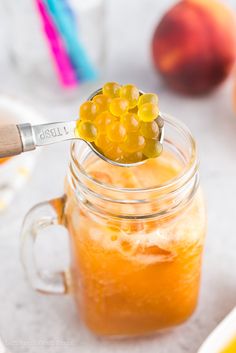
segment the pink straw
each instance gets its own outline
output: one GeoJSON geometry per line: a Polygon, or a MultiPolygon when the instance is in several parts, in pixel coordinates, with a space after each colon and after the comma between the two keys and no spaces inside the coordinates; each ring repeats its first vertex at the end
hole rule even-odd
{"type": "Polygon", "coordinates": [[[79,83],[76,77],[76,74],[71,63],[63,42],[52,20],[48,14],[47,9],[45,5],[42,0],[36,0],[38,10],[44,26],[44,31],[48,41],[51,53],[55,67],[59,77],[60,81],[65,88],[73,87],[79,83]]]}

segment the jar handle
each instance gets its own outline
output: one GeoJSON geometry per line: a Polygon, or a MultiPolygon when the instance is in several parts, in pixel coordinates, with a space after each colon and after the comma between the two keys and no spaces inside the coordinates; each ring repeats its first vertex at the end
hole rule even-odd
{"type": "Polygon", "coordinates": [[[33,207],[26,216],[23,225],[21,233],[21,258],[25,272],[30,283],[35,290],[45,294],[66,294],[69,290],[69,271],[59,272],[52,272],[40,270],[37,265],[34,253],[34,245],[41,231],[46,228],[59,225],[65,226],[63,222],[64,215],[65,197],[60,198],[49,201],[41,203],[33,207]]]}

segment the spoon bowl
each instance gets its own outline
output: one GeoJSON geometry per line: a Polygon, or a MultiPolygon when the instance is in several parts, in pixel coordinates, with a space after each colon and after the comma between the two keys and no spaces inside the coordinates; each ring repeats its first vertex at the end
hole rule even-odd
{"type": "MultiPolygon", "coordinates": [[[[87,141],[79,137],[76,133],[77,120],[71,120],[73,121],[49,123],[33,126],[29,123],[17,125],[5,125],[0,128],[0,158],[16,155],[25,152],[33,150],[39,147],[69,140],[78,139],[85,142],[93,151],[98,157],[111,164],[122,167],[127,167],[136,166],[144,163],[146,159],[133,163],[124,163],[112,160],[103,155],[97,148],[95,144],[87,141]]],[[[155,120],[159,127],[159,133],[158,140],[162,145],[164,138],[164,121],[162,118],[161,113],[155,120]]],[[[88,100],[92,100],[97,95],[101,93],[102,89],[100,88],[94,92],[89,96],[88,100]]],[[[139,91],[141,96],[144,92],[139,91]]]]}
{"type": "MultiPolygon", "coordinates": [[[[125,167],[132,167],[140,165],[142,165],[148,159],[144,159],[138,162],[128,163],[124,163],[117,161],[112,160],[103,155],[96,147],[95,144],[92,143],[85,140],[81,139],[83,141],[87,143],[87,144],[93,151],[98,157],[111,164],[116,166],[125,167]]],[[[163,144],[164,136],[164,121],[160,113],[159,116],[154,120],[157,122],[159,129],[160,132],[158,137],[158,141],[162,144],[163,144]]],[[[102,93],[102,88],[100,88],[92,93],[88,98],[88,100],[92,100],[95,96],[102,93]]],[[[141,96],[145,92],[140,91],[139,90],[141,96]]]]}

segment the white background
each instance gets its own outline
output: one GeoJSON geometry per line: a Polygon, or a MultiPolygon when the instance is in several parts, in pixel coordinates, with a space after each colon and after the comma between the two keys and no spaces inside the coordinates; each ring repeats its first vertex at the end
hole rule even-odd
{"type": "MultiPolygon", "coordinates": [[[[236,115],[233,111],[232,100],[232,84],[231,80],[211,95],[199,98],[183,97],[170,92],[153,70],[150,58],[150,39],[156,22],[164,12],[175,1],[167,0],[109,0],[107,28],[108,48],[108,79],[123,82],[134,82],[145,91],[156,91],[160,97],[161,110],[182,119],[190,128],[198,143],[200,153],[202,182],[207,200],[209,225],[204,258],[202,285],[199,306],[192,318],[185,324],[167,333],[149,338],[119,342],[97,339],[84,329],[78,319],[72,299],[68,297],[45,297],[33,292],[25,279],[19,259],[19,233],[23,218],[29,208],[38,202],[61,195],[63,191],[63,181],[68,160],[69,145],[65,144],[54,146],[43,150],[32,178],[25,189],[21,190],[10,209],[0,216],[0,334],[13,353],[63,352],[70,353],[78,352],[83,353],[95,352],[99,353],[122,352],[136,353],[140,352],[171,353],[196,353],[198,348],[211,331],[236,304],[236,209],[235,205],[236,193],[236,115]]],[[[0,36],[1,43],[0,54],[0,90],[16,95],[31,103],[50,121],[69,119],[76,116],[79,104],[85,93],[75,99],[51,99],[50,87],[45,87],[43,96],[36,78],[24,79],[16,69],[8,54],[9,37],[5,30],[9,24],[9,18],[2,18],[0,36]]],[[[24,1],[14,0],[14,4],[19,7],[19,16],[30,16],[20,10],[24,1]]],[[[235,0],[226,2],[236,9],[235,0]]],[[[52,256],[62,252],[58,249],[53,252],[52,256]]],[[[0,7],[6,0],[0,0],[0,7]]]]}

